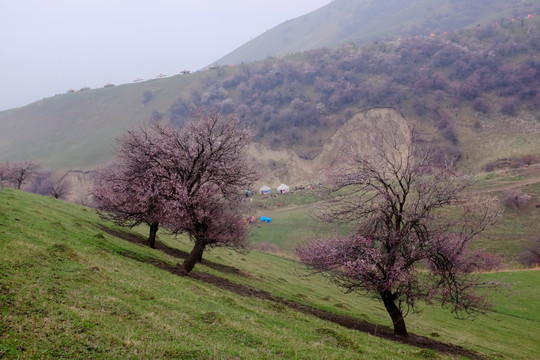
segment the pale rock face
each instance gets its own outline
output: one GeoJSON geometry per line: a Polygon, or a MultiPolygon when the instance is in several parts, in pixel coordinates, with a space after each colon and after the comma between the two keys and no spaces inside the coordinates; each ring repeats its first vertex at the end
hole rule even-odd
{"type": "MultiPolygon", "coordinates": [[[[345,138],[350,137],[355,140],[369,139],[374,133],[375,129],[379,129],[378,132],[384,132],[388,133],[397,131],[405,142],[408,126],[406,120],[395,110],[388,108],[374,108],[363,111],[359,111],[349,118],[341,128],[324,143],[318,156],[311,160],[301,158],[297,153],[289,149],[272,150],[260,143],[252,143],[249,152],[253,161],[258,163],[261,174],[260,181],[266,184],[276,184],[284,183],[291,185],[315,182],[319,182],[321,171],[330,168],[341,161],[338,150],[345,138]]],[[[364,149],[369,152],[369,147],[364,149]]],[[[257,185],[265,185],[261,183],[257,185]]]]}

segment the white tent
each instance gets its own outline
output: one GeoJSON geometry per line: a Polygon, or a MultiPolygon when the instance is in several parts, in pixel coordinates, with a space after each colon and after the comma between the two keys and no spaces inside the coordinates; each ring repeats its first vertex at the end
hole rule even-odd
{"type": "Polygon", "coordinates": [[[290,189],[289,186],[285,185],[286,184],[281,184],[277,189],[277,193],[279,194],[283,194],[288,193],[290,189]]]}
{"type": "Polygon", "coordinates": [[[271,188],[265,185],[266,186],[262,186],[259,190],[259,193],[262,195],[269,194],[271,192],[271,188]]]}

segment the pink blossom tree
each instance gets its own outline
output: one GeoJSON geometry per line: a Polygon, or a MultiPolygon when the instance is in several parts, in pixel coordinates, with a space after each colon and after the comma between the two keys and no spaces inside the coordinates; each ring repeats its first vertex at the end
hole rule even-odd
{"type": "Polygon", "coordinates": [[[0,163],[0,190],[2,190],[2,188],[4,185],[4,183],[8,184],[7,183],[9,179],[9,162],[7,161],[3,162],[5,163],[0,163]]]}
{"type": "Polygon", "coordinates": [[[4,165],[3,173],[3,177],[10,184],[17,189],[21,189],[23,185],[32,181],[37,174],[41,167],[38,163],[30,160],[25,160],[21,161],[9,163],[7,161],[4,165]]]}
{"type": "Polygon", "coordinates": [[[239,213],[238,195],[256,179],[256,173],[247,160],[246,151],[251,139],[251,132],[246,129],[240,129],[237,117],[223,118],[219,112],[204,113],[199,109],[195,114],[195,119],[187,123],[184,128],[178,129],[161,122],[154,123],[150,126],[130,131],[119,140],[116,163],[100,171],[93,193],[105,214],[121,225],[133,226],[142,223],[150,224],[150,245],[154,245],[158,226],[162,224],[176,234],[187,233],[194,242],[194,247],[182,266],[182,270],[188,274],[197,262],[201,261],[204,250],[211,247],[224,246],[240,250],[245,247],[247,233],[239,213]]]}
{"type": "Polygon", "coordinates": [[[343,152],[348,160],[347,165],[327,174],[321,215],[326,221],[351,223],[355,225],[351,234],[307,243],[296,249],[300,259],[312,271],[328,275],[333,282],[348,292],[361,292],[370,294],[382,301],[392,320],[395,334],[408,336],[404,318],[410,309],[414,310],[419,300],[431,303],[436,301],[460,314],[472,314],[483,311],[488,305],[486,299],[474,291],[482,284],[477,271],[496,266],[497,257],[481,252],[470,252],[467,248],[473,238],[499,218],[499,211],[494,201],[466,199],[461,195],[470,182],[467,178],[454,174],[451,168],[433,161],[432,154],[421,151],[414,140],[413,132],[382,131],[360,146],[357,141],[346,140],[343,152]]]}
{"type": "Polygon", "coordinates": [[[239,212],[239,196],[257,177],[257,173],[248,160],[246,152],[252,136],[251,131],[239,128],[239,120],[234,116],[225,118],[217,111],[206,114],[200,109],[195,112],[196,120],[190,122],[180,130],[156,123],[152,128],[162,141],[163,162],[157,166],[167,179],[164,191],[166,198],[172,200],[167,202],[167,226],[175,233],[186,233],[194,243],[194,247],[182,265],[182,272],[189,273],[197,262],[201,260],[204,249],[214,247],[227,247],[238,250],[246,249],[247,230],[243,222],[243,217],[239,212]]]}
{"type": "Polygon", "coordinates": [[[52,172],[48,169],[40,169],[35,176],[33,181],[29,185],[25,187],[25,190],[34,193],[42,195],[48,195],[52,196],[57,199],[62,199],[66,198],[71,188],[71,183],[65,175],[61,176],[52,172]]]}
{"type": "Polygon", "coordinates": [[[150,227],[148,242],[150,247],[154,248],[157,233],[161,222],[165,221],[166,213],[166,202],[161,192],[161,188],[163,180],[154,166],[154,161],[158,161],[155,157],[157,153],[158,140],[156,136],[146,128],[129,131],[117,141],[116,161],[97,172],[91,192],[99,210],[102,218],[113,221],[122,226],[133,227],[144,223],[150,227]]]}
{"type": "Polygon", "coordinates": [[[64,176],[57,178],[53,177],[51,180],[50,195],[56,199],[65,199],[68,195],[72,188],[72,184],[70,180],[64,175],[64,176]]]}

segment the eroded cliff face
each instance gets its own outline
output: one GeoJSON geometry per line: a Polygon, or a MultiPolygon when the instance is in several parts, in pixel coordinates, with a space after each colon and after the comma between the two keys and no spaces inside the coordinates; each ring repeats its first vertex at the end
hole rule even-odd
{"type": "Polygon", "coordinates": [[[409,127],[405,119],[395,110],[388,108],[373,108],[368,110],[358,112],[349,118],[340,129],[327,139],[318,155],[312,160],[303,159],[290,149],[273,150],[261,144],[252,144],[250,151],[253,161],[257,163],[261,175],[259,183],[277,187],[281,183],[293,185],[298,184],[317,183],[321,180],[323,171],[339,164],[344,160],[341,150],[344,141],[357,141],[362,152],[370,152],[369,147],[365,146],[366,140],[379,134],[399,134],[398,138],[406,139],[409,127]]]}
{"type": "Polygon", "coordinates": [[[68,185],[68,190],[65,196],[65,200],[87,206],[93,206],[93,201],[90,195],[90,190],[93,184],[93,178],[96,172],[95,170],[84,171],[80,170],[68,170],[61,178],[66,181],[68,185]]]}

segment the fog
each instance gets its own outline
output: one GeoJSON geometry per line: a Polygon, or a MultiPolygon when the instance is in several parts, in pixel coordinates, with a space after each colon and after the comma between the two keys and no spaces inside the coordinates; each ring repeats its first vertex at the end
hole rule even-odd
{"type": "Polygon", "coordinates": [[[73,89],[102,87],[108,83],[117,84],[129,83],[138,78],[151,79],[161,74],[174,75],[185,69],[193,71],[201,69],[253,38],[286,20],[301,16],[328,4],[331,0],[293,0],[252,1],[246,0],[216,1],[206,0],[191,1],[157,0],[153,1],[131,0],[58,0],[44,1],[20,0],[14,1],[0,0],[0,33],[1,45],[0,80],[0,111],[20,106],[73,89]]]}

